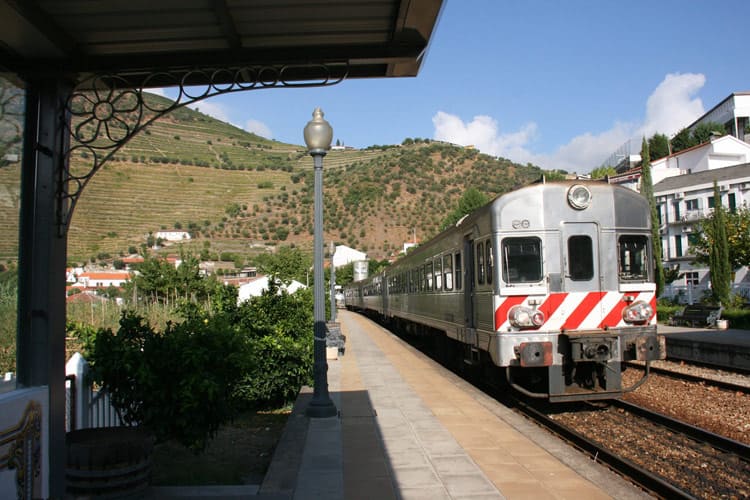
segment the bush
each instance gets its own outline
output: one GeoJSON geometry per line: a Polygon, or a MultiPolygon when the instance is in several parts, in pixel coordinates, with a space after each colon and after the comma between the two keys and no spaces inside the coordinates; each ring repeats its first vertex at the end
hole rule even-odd
{"type": "Polygon", "coordinates": [[[119,330],[115,333],[110,329],[100,329],[96,334],[89,356],[93,380],[108,390],[113,404],[126,423],[140,425],[152,432],[159,441],[173,439],[196,451],[202,450],[221,424],[229,420],[234,412],[231,395],[247,364],[248,352],[246,341],[229,322],[224,314],[200,320],[196,317],[179,324],[169,323],[163,333],[157,332],[139,316],[130,311],[122,314],[119,330]]]}

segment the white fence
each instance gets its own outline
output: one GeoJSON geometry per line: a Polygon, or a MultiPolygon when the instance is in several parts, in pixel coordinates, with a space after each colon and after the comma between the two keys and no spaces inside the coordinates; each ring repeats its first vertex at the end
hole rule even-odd
{"type": "MultiPolygon", "coordinates": [[[[710,286],[706,285],[666,285],[661,296],[663,298],[669,298],[681,304],[691,304],[700,302],[704,295],[710,292],[710,286]]],[[[744,297],[746,301],[750,301],[750,284],[744,283],[738,284],[736,283],[732,285],[732,293],[744,297]]]]}
{"type": "Polygon", "coordinates": [[[86,428],[109,427],[124,425],[116,411],[111,405],[106,392],[94,390],[89,375],[89,364],[80,353],[75,353],[66,364],[66,398],[67,402],[66,415],[66,431],[86,428]]]}

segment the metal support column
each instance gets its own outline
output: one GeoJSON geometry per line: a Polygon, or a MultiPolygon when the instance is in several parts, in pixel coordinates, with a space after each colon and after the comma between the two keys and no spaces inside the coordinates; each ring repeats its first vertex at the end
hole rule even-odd
{"type": "Polygon", "coordinates": [[[41,431],[47,434],[49,446],[49,498],[63,498],[65,493],[65,464],[66,460],[65,437],[65,274],[67,255],[67,238],[65,228],[62,224],[62,190],[67,169],[65,152],[69,135],[64,123],[63,104],[71,89],[61,80],[49,79],[27,81],[23,158],[21,181],[17,346],[17,387],[47,386],[49,393],[49,411],[48,426],[41,431]]]}

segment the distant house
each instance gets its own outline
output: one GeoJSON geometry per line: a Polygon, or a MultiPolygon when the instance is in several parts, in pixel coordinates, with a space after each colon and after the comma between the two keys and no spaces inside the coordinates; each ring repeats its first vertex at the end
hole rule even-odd
{"type": "Polygon", "coordinates": [[[132,269],[134,265],[140,264],[144,262],[144,258],[141,256],[133,256],[131,257],[123,257],[122,260],[126,270],[128,270],[132,269]]]}
{"type": "MultiPolygon", "coordinates": [[[[248,300],[252,297],[258,297],[269,288],[269,276],[263,276],[239,286],[238,303],[239,304],[248,300]]],[[[281,285],[280,289],[285,290],[289,293],[293,293],[307,286],[297,281],[293,280],[289,285],[281,285]]]]}
{"type": "Polygon", "coordinates": [[[158,239],[161,239],[167,241],[180,241],[187,240],[191,239],[189,232],[181,230],[162,230],[156,232],[154,236],[158,239]]]}
{"type": "Polygon", "coordinates": [[[336,269],[352,262],[367,260],[367,254],[344,245],[337,245],[335,249],[333,257],[333,264],[336,269]]]}
{"type": "Polygon", "coordinates": [[[106,288],[111,286],[120,287],[126,282],[131,279],[131,273],[124,271],[120,272],[116,271],[110,271],[108,272],[85,272],[77,276],[77,281],[71,286],[83,288],[106,288]]]}

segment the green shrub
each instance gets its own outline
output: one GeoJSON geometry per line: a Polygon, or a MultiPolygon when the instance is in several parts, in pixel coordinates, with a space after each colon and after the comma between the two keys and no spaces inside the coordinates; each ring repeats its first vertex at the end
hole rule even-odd
{"type": "Polygon", "coordinates": [[[154,433],[158,441],[173,439],[194,450],[202,450],[221,424],[229,420],[234,412],[232,393],[247,363],[248,355],[247,342],[230,323],[226,314],[202,319],[196,317],[179,324],[169,323],[164,332],[157,332],[139,316],[130,311],[122,314],[119,330],[115,333],[110,329],[100,329],[96,334],[89,356],[93,380],[108,390],[113,404],[120,412],[124,422],[140,425],[154,433]]]}

